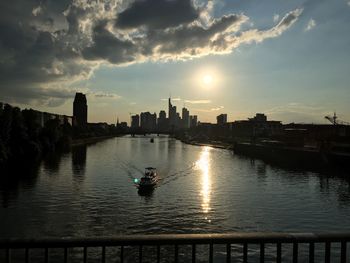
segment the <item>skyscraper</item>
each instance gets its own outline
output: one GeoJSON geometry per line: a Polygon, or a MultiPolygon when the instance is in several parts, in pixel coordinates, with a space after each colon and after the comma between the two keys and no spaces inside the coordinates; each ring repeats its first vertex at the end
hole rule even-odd
{"type": "Polygon", "coordinates": [[[169,113],[168,111],[169,121],[169,128],[172,130],[176,128],[177,128],[177,121],[176,106],[173,106],[171,103],[171,98],[169,98],[168,103],[169,113]]]}
{"type": "Polygon", "coordinates": [[[141,123],[140,125],[143,130],[149,132],[151,131],[152,132],[156,130],[156,125],[157,117],[156,113],[152,114],[149,112],[142,112],[140,116],[141,121],[139,122],[141,123]]]}
{"type": "Polygon", "coordinates": [[[221,114],[216,117],[217,119],[217,124],[219,125],[223,125],[227,123],[227,114],[221,114]]]}
{"type": "Polygon", "coordinates": [[[198,120],[197,115],[193,115],[193,117],[191,114],[190,119],[190,127],[193,128],[191,127],[196,127],[197,125],[198,120]]]}
{"type": "Polygon", "coordinates": [[[168,121],[166,117],[166,112],[162,110],[163,111],[160,111],[158,120],[157,125],[158,131],[162,132],[166,132],[168,129],[168,121]]]}
{"type": "Polygon", "coordinates": [[[79,92],[75,94],[75,96],[73,104],[73,113],[74,125],[77,126],[85,126],[87,123],[87,115],[88,111],[87,100],[85,94],[79,92]]]}
{"type": "Polygon", "coordinates": [[[184,129],[188,129],[190,127],[190,123],[189,112],[185,107],[182,110],[182,128],[184,129]]]}
{"type": "Polygon", "coordinates": [[[138,115],[134,115],[132,116],[131,117],[131,127],[132,129],[136,129],[139,128],[140,124],[140,116],[138,115]]]}

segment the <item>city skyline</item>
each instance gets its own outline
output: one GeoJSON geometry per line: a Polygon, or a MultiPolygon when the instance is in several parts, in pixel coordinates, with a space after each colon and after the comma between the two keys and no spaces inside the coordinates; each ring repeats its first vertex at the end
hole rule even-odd
{"type": "Polygon", "coordinates": [[[86,94],[89,102],[89,122],[101,122],[116,123],[117,119],[130,123],[130,113],[155,112],[167,108],[167,99],[170,93],[178,110],[184,106],[201,121],[215,123],[218,115],[226,113],[229,121],[249,118],[257,112],[265,113],[269,118],[283,122],[328,123],[323,117],[337,112],[340,119],[350,121],[349,99],[350,37],[347,33],[347,26],[350,21],[350,1],[338,0],[331,3],[325,1],[303,0],[283,2],[269,0],[262,4],[256,0],[236,2],[232,1],[177,0],[171,1],[152,0],[142,1],[109,1],[105,2],[63,1],[59,3],[17,0],[11,4],[1,3],[0,52],[2,59],[0,63],[0,101],[24,108],[32,108],[47,112],[72,115],[74,93],[79,92],[86,94]]]}

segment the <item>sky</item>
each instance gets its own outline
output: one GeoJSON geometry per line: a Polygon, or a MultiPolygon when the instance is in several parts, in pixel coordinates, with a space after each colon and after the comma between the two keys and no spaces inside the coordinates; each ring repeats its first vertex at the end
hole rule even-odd
{"type": "Polygon", "coordinates": [[[279,120],[285,123],[328,123],[323,117],[336,111],[339,119],[350,122],[350,0],[208,0],[45,0],[2,0],[0,4],[0,101],[24,108],[32,108],[49,112],[72,115],[72,105],[75,92],[82,92],[88,95],[88,122],[103,122],[130,121],[130,115],[144,111],[157,112],[167,109],[167,99],[170,95],[179,112],[184,106],[202,122],[216,122],[216,116],[222,113],[228,114],[228,121],[246,119],[258,112],[265,113],[270,120],[279,120]]]}

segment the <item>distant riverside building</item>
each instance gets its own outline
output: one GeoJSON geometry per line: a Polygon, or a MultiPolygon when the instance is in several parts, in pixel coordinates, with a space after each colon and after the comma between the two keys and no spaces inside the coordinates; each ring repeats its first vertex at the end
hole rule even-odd
{"type": "Polygon", "coordinates": [[[124,132],[125,132],[129,129],[128,128],[127,122],[120,122],[120,123],[118,122],[116,127],[117,127],[118,130],[124,132]]]}
{"type": "Polygon", "coordinates": [[[141,128],[145,131],[154,131],[156,130],[157,122],[157,117],[156,113],[152,114],[149,112],[142,112],[140,116],[140,124],[141,128]]]}
{"type": "Polygon", "coordinates": [[[173,106],[171,102],[171,98],[169,98],[168,103],[168,110],[169,122],[169,126],[170,130],[176,129],[177,127],[178,121],[178,117],[176,111],[176,106],[173,106]]]}
{"type": "Polygon", "coordinates": [[[261,113],[256,113],[256,116],[252,118],[249,118],[250,121],[261,122],[266,122],[267,120],[267,116],[265,114],[261,113]]]}
{"type": "Polygon", "coordinates": [[[81,93],[76,93],[73,104],[73,111],[74,125],[77,126],[83,126],[87,125],[87,117],[88,111],[87,100],[85,94],[81,93]]]}
{"type": "Polygon", "coordinates": [[[283,126],[281,122],[282,121],[268,121],[266,115],[261,113],[257,113],[254,118],[248,118],[248,120],[242,120],[233,122],[231,126],[233,136],[266,136],[277,135],[281,134],[283,130],[283,126]]]}
{"type": "Polygon", "coordinates": [[[135,115],[131,116],[131,127],[132,129],[136,129],[140,127],[140,116],[138,115],[135,115]]]}
{"type": "Polygon", "coordinates": [[[191,114],[190,119],[190,128],[195,127],[196,127],[198,122],[197,115],[193,115],[193,117],[191,114]]]}
{"type": "Polygon", "coordinates": [[[223,125],[227,123],[227,114],[221,114],[216,117],[217,119],[217,124],[219,125],[223,125]]]}
{"type": "Polygon", "coordinates": [[[182,128],[187,129],[190,127],[190,117],[188,109],[185,108],[185,106],[182,110],[182,128]]]}
{"type": "Polygon", "coordinates": [[[166,132],[168,129],[168,119],[166,117],[166,112],[162,110],[161,112],[160,110],[158,121],[157,120],[157,125],[158,131],[162,132],[166,132]]]}

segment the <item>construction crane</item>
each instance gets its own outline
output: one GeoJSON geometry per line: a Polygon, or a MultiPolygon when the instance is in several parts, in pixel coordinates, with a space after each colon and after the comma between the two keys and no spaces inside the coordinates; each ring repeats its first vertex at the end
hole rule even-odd
{"type": "Polygon", "coordinates": [[[348,122],[343,121],[337,118],[339,117],[335,114],[337,113],[335,111],[333,116],[328,115],[324,117],[326,118],[324,119],[326,119],[332,123],[334,125],[350,125],[350,123],[348,122]]]}

